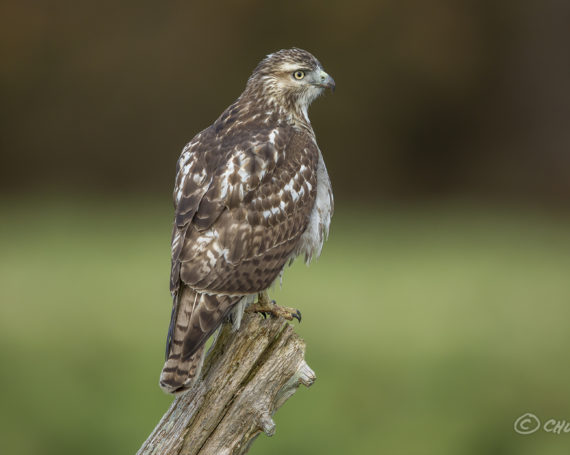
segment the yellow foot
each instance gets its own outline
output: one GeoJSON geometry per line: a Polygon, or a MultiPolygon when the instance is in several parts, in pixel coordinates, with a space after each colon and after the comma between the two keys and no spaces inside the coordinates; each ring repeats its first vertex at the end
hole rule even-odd
{"type": "Polygon", "coordinates": [[[300,311],[296,309],[277,305],[274,300],[270,301],[269,300],[266,292],[258,294],[258,302],[249,306],[246,311],[251,312],[256,312],[261,313],[265,318],[267,314],[269,314],[275,317],[282,317],[288,320],[292,320],[295,318],[301,323],[301,315],[300,311]]]}

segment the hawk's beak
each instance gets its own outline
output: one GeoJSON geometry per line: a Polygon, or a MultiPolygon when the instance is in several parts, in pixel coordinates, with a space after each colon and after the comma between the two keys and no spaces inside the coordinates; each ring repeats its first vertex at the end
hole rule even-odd
{"type": "Polygon", "coordinates": [[[318,85],[324,88],[330,88],[333,93],[335,89],[335,82],[333,78],[325,72],[321,70],[320,77],[320,82],[318,85]]]}

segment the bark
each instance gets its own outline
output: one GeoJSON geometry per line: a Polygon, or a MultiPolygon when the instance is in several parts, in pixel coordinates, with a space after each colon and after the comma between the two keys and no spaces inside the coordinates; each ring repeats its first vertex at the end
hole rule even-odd
{"type": "Polygon", "coordinates": [[[271,417],[297,389],[300,384],[309,386],[315,381],[315,375],[304,360],[305,343],[294,331],[293,327],[282,318],[263,318],[258,314],[245,313],[239,331],[233,332],[230,324],[224,324],[207,355],[200,380],[186,393],[176,397],[168,410],[140,449],[137,454],[183,455],[198,454],[202,455],[245,454],[254,440],[262,431],[269,436],[275,433],[275,424],[271,417]]]}

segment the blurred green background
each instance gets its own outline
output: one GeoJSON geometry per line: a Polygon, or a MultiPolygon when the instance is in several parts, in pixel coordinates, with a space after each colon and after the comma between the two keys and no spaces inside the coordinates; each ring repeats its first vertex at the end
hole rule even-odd
{"type": "Polygon", "coordinates": [[[272,293],[280,303],[301,308],[304,322],[296,327],[307,342],[307,361],[319,377],[311,389],[302,389],[276,413],[277,433],[272,439],[260,435],[251,454],[328,453],[568,454],[570,433],[518,435],[513,422],[526,411],[547,419],[570,420],[570,126],[570,61],[568,55],[570,4],[553,0],[540,2],[435,0],[328,2],[135,2],[34,2],[3,0],[0,6],[0,148],[0,437],[3,454],[135,453],[172,401],[157,388],[171,303],[168,290],[171,195],[176,160],[184,143],[214,120],[240,93],[250,72],[267,52],[296,45],[314,53],[337,82],[337,92],[315,102],[310,115],[331,174],[337,202],[330,238],[320,259],[308,269],[300,262],[285,272],[284,287],[272,293]]]}

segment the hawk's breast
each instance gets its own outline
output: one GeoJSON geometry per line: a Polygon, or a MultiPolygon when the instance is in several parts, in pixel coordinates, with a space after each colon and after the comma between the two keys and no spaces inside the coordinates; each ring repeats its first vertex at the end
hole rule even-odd
{"type": "Polygon", "coordinates": [[[323,244],[328,235],[329,231],[330,223],[334,208],[334,203],[331,184],[320,149],[317,170],[317,192],[314,205],[311,212],[309,222],[307,228],[300,238],[297,247],[293,253],[291,260],[303,253],[305,256],[305,262],[309,263],[313,257],[319,257],[321,253],[323,244]]]}

